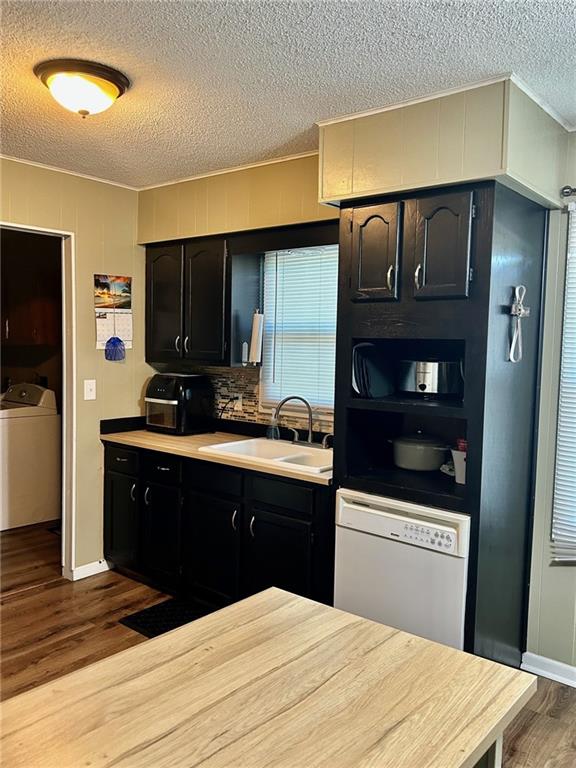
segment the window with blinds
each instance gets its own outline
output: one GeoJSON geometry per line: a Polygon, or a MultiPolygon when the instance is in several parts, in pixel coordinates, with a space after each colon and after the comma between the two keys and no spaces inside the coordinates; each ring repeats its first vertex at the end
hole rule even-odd
{"type": "Polygon", "coordinates": [[[264,324],[260,398],[261,407],[270,408],[287,396],[300,395],[319,411],[333,410],[334,392],[338,257],[338,245],[327,245],[267,252],[264,259],[264,324]]]}
{"type": "Polygon", "coordinates": [[[561,359],[560,384],[553,507],[552,526],[552,556],[554,561],[576,563],[576,205],[570,204],[569,225],[563,331],[561,359]]]}

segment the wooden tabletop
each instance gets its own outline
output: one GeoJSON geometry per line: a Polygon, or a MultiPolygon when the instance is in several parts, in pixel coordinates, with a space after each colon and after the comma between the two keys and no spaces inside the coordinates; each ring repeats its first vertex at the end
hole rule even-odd
{"type": "Polygon", "coordinates": [[[537,689],[535,677],[304,599],[273,588],[192,623],[9,700],[2,705],[2,763],[11,768],[193,768],[318,768],[467,768],[474,765],[537,689]]]}
{"type": "Polygon", "coordinates": [[[172,435],[143,430],[136,430],[117,433],[105,434],[100,435],[102,441],[172,454],[188,458],[192,458],[257,471],[262,473],[302,480],[321,485],[330,485],[333,472],[313,473],[307,472],[293,466],[289,467],[283,464],[273,465],[265,465],[255,462],[250,456],[237,456],[213,454],[200,451],[200,447],[206,447],[223,443],[251,439],[245,436],[222,432],[205,433],[194,435],[172,435]]]}

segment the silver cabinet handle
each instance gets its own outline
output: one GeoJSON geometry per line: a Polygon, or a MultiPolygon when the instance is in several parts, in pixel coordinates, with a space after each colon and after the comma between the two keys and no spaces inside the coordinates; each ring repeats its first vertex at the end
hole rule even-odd
{"type": "Polygon", "coordinates": [[[255,538],[254,530],[254,526],[255,518],[256,517],[252,516],[250,521],[249,528],[250,534],[252,538],[255,538]]]}
{"type": "Polygon", "coordinates": [[[5,339],[8,339],[9,337],[9,321],[8,317],[5,321],[5,339]]]}
{"type": "Polygon", "coordinates": [[[175,343],[174,341],[176,351],[179,352],[181,351],[180,344],[180,335],[178,335],[175,339],[175,343]]]}
{"type": "Polygon", "coordinates": [[[419,263],[416,268],[414,274],[414,283],[416,290],[420,290],[421,286],[422,288],[420,281],[420,277],[422,269],[422,265],[423,264],[419,263]]]}
{"type": "Polygon", "coordinates": [[[386,280],[388,289],[391,293],[393,291],[393,287],[392,278],[394,271],[394,265],[390,265],[387,271],[386,280]]]}
{"type": "Polygon", "coordinates": [[[133,502],[137,501],[136,500],[135,495],[136,487],[136,483],[133,483],[130,490],[130,497],[133,502]]]}
{"type": "Polygon", "coordinates": [[[146,487],[144,495],[144,501],[146,505],[149,505],[149,500],[150,488],[148,487],[146,487]]]}
{"type": "Polygon", "coordinates": [[[237,519],[238,510],[234,509],[231,520],[231,524],[234,531],[237,531],[236,521],[237,519]]]}
{"type": "Polygon", "coordinates": [[[125,463],[129,460],[127,458],[117,457],[116,456],[116,461],[120,463],[125,463]]]}
{"type": "Polygon", "coordinates": [[[159,471],[161,471],[165,472],[170,471],[170,467],[166,467],[158,465],[157,465],[156,469],[159,471]]]}
{"type": "Polygon", "coordinates": [[[184,350],[187,355],[189,351],[189,336],[186,336],[184,340],[184,350]]]}

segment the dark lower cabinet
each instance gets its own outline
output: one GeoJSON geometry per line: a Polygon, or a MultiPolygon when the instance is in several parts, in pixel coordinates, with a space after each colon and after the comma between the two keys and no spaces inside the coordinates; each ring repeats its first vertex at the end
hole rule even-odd
{"type": "Polygon", "coordinates": [[[241,504],[211,495],[190,492],[186,494],[183,512],[183,538],[182,545],[184,590],[199,598],[223,605],[236,601],[239,596],[239,564],[240,546],[241,504]]]}
{"type": "Polygon", "coordinates": [[[105,558],[118,565],[130,569],[136,568],[138,563],[138,545],[140,525],[139,512],[139,483],[138,478],[113,471],[107,471],[105,481],[104,551],[105,558]]]}
{"type": "Polygon", "coordinates": [[[267,475],[208,462],[182,459],[174,455],[105,443],[105,556],[110,563],[164,590],[202,601],[217,608],[273,586],[329,604],[332,600],[334,549],[334,499],[331,487],[267,475]]]}
{"type": "Polygon", "coordinates": [[[311,597],[312,587],[312,522],[292,518],[286,515],[257,508],[253,508],[245,518],[243,537],[243,562],[244,568],[243,591],[246,596],[273,586],[304,596],[311,597]]]}
{"type": "Polygon", "coordinates": [[[173,588],[178,586],[181,570],[181,493],[180,488],[156,483],[146,483],[144,488],[141,521],[141,566],[144,574],[164,588],[173,588]]]}

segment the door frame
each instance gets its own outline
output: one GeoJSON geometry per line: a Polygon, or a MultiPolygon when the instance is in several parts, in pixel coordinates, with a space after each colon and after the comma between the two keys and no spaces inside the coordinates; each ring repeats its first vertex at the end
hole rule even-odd
{"type": "Polygon", "coordinates": [[[62,339],[62,432],[61,508],[62,536],[61,563],[63,577],[74,581],[74,570],[76,566],[76,468],[77,462],[76,439],[77,407],[75,386],[77,375],[76,346],[76,293],[75,278],[76,258],[75,233],[71,231],[35,226],[0,220],[0,227],[17,231],[55,236],[61,239],[62,339]]]}

